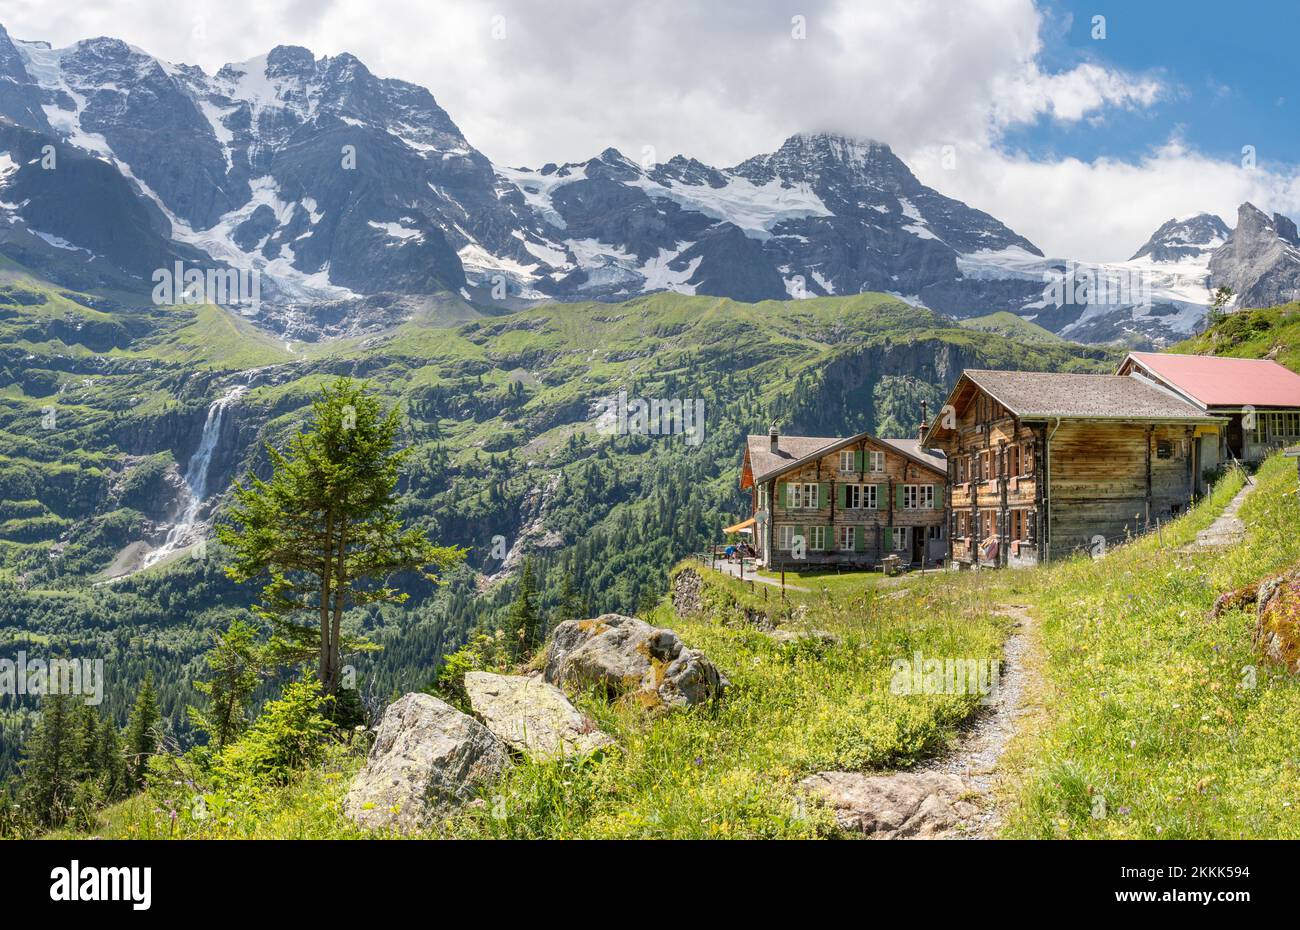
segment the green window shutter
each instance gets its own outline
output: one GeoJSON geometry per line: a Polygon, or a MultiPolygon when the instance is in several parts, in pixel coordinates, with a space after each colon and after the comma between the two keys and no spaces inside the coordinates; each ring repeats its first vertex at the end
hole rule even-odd
{"type": "Polygon", "coordinates": [[[818,487],[818,497],[816,505],[819,508],[828,506],[830,502],[830,487],[829,483],[821,483],[818,487]]]}
{"type": "Polygon", "coordinates": [[[904,501],[904,485],[901,483],[895,486],[895,508],[900,510],[903,509],[904,501]]]}
{"type": "Polygon", "coordinates": [[[792,498],[792,488],[790,483],[783,483],[778,485],[778,500],[782,501],[784,507],[791,508],[793,503],[792,498]]]}
{"type": "Polygon", "coordinates": [[[847,508],[847,497],[848,485],[844,484],[840,484],[838,487],[838,506],[842,509],[847,508]]]}
{"type": "Polygon", "coordinates": [[[865,455],[864,450],[860,449],[855,452],[855,469],[860,473],[864,471],[864,461],[865,455]]]}
{"type": "Polygon", "coordinates": [[[936,509],[942,509],[944,506],[944,501],[945,485],[936,485],[934,491],[935,503],[936,509]]]}
{"type": "Polygon", "coordinates": [[[854,551],[861,552],[865,550],[865,528],[862,526],[856,526],[854,529],[854,551]]]}

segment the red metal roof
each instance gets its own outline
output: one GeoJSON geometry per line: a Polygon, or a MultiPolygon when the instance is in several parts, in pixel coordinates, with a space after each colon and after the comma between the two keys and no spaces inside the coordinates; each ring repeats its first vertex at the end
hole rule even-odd
{"type": "Polygon", "coordinates": [[[1129,356],[1156,376],[1206,407],[1252,405],[1258,407],[1300,407],[1300,375],[1271,360],[1140,352],[1134,352],[1129,356]]]}

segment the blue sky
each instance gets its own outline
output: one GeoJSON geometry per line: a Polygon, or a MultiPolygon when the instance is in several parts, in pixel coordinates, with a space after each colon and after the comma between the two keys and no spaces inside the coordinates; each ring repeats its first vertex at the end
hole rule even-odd
{"type": "Polygon", "coordinates": [[[1254,145],[1260,165],[1300,162],[1300,70],[1295,53],[1300,35],[1300,2],[1281,0],[1217,3],[1193,0],[1178,3],[1148,2],[1106,3],[1054,0],[1039,6],[1044,16],[1042,65],[1052,70],[1066,70],[1088,60],[1132,73],[1151,73],[1166,87],[1157,103],[1140,110],[1113,108],[1093,122],[1064,123],[1044,118],[1006,133],[1003,145],[1022,148],[1038,159],[1060,156],[1134,158],[1176,135],[1201,152],[1225,160],[1240,159],[1243,145],[1254,145]],[[1106,38],[1094,40],[1092,17],[1105,16],[1106,38]]]}

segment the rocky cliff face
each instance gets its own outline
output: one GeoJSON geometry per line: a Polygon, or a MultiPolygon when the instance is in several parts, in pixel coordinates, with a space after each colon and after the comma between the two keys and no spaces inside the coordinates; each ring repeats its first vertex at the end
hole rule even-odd
{"type": "Polygon", "coordinates": [[[1230,240],[1213,253],[1209,265],[1211,287],[1227,286],[1234,290],[1236,307],[1259,307],[1270,306],[1300,299],[1300,241],[1294,221],[1276,212],[1270,217],[1250,203],[1243,203],[1238,212],[1238,222],[1230,240]]]}

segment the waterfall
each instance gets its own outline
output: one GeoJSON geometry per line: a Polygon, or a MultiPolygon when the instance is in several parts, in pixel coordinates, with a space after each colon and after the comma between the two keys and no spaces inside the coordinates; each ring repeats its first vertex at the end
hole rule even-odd
{"type": "Polygon", "coordinates": [[[199,445],[189,461],[184,478],[185,507],[176,522],[171,528],[163,545],[148,554],[141,565],[141,569],[148,568],[190,543],[201,510],[207,498],[209,473],[213,455],[219,443],[224,411],[247,391],[248,387],[240,385],[232,388],[209,406],[199,445]]]}

